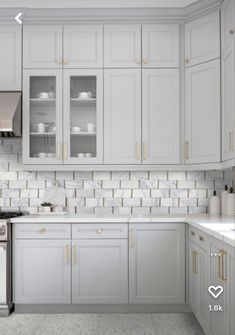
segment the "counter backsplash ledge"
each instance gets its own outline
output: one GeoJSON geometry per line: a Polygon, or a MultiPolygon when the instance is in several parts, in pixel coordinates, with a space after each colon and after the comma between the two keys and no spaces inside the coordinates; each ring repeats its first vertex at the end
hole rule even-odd
{"type": "Polygon", "coordinates": [[[65,189],[66,195],[64,206],[69,213],[83,213],[145,214],[168,214],[207,213],[209,199],[215,188],[220,193],[226,184],[230,185],[234,184],[234,171],[230,170],[223,171],[189,172],[173,172],[161,171],[152,172],[147,171],[143,172],[41,172],[25,172],[21,163],[21,140],[15,139],[11,140],[0,140],[0,211],[11,210],[19,210],[34,213],[38,212],[41,204],[44,200],[45,189],[52,186],[55,180],[65,189]]]}

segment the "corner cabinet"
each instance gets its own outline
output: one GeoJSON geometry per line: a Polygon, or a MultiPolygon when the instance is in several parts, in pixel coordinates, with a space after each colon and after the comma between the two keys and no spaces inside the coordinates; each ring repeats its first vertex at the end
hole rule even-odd
{"type": "Polygon", "coordinates": [[[5,26],[0,25],[0,43],[1,47],[0,58],[0,91],[16,91],[21,90],[21,57],[22,53],[21,32],[21,27],[18,25],[3,25],[5,26]]]}
{"type": "Polygon", "coordinates": [[[194,66],[186,69],[185,74],[185,127],[185,160],[186,164],[213,163],[220,162],[220,81],[220,59],[194,66]]]}
{"type": "Polygon", "coordinates": [[[234,0],[224,0],[221,11],[221,29],[222,47],[223,52],[235,38],[235,4],[234,0]]]}
{"type": "Polygon", "coordinates": [[[185,304],[185,226],[183,223],[177,224],[160,223],[154,224],[155,223],[146,224],[133,224],[129,225],[129,289],[130,303],[168,304],[185,304]]]}

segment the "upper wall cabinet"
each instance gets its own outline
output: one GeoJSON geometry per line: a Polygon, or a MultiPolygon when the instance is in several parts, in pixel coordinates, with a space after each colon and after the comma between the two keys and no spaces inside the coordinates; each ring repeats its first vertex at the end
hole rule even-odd
{"type": "Polygon", "coordinates": [[[186,69],[185,88],[185,97],[186,101],[185,105],[186,111],[185,120],[185,134],[186,138],[185,147],[185,157],[186,163],[192,164],[220,162],[220,59],[186,69]]]}
{"type": "Polygon", "coordinates": [[[21,27],[15,25],[13,26],[9,25],[7,26],[0,26],[0,43],[1,47],[0,58],[0,91],[6,91],[21,90],[21,27]]]}
{"type": "Polygon", "coordinates": [[[235,33],[235,4],[234,0],[225,0],[222,7],[221,16],[221,26],[222,50],[224,51],[227,47],[229,45],[230,41],[234,39],[235,33]]]}
{"type": "Polygon", "coordinates": [[[143,71],[143,104],[142,125],[143,147],[143,164],[176,164],[180,162],[179,152],[180,147],[179,138],[179,125],[180,121],[179,106],[179,69],[151,69],[143,71]]]}
{"type": "Polygon", "coordinates": [[[131,68],[141,68],[141,25],[105,25],[104,28],[104,67],[109,68],[122,68],[126,67],[131,68]]]}
{"type": "Polygon", "coordinates": [[[215,59],[220,57],[220,30],[219,11],[214,13],[210,14],[186,24],[185,27],[185,66],[187,67],[191,66],[211,60],[215,59]]]}
{"type": "Polygon", "coordinates": [[[45,25],[39,26],[35,26],[24,26],[23,31],[23,36],[24,40],[23,47],[23,68],[62,68],[62,25],[53,25],[49,26],[45,25]]]}
{"type": "Polygon", "coordinates": [[[143,25],[142,30],[142,66],[145,68],[152,68],[150,67],[158,68],[162,67],[171,68],[175,68],[179,67],[179,25],[175,24],[154,24],[150,25],[143,25]]]}
{"type": "Polygon", "coordinates": [[[141,164],[141,74],[139,70],[135,69],[109,69],[104,71],[104,156],[104,164],[141,164]]]}
{"type": "Polygon", "coordinates": [[[64,51],[64,68],[98,68],[103,66],[103,26],[95,25],[65,25],[64,28],[64,43],[63,47],[64,51]]]}

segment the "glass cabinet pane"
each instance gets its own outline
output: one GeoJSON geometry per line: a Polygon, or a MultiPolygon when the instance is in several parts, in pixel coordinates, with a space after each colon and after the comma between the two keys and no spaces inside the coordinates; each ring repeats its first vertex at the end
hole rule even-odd
{"type": "Polygon", "coordinates": [[[54,76],[34,76],[30,78],[30,157],[37,158],[56,158],[56,77],[54,76]]]}

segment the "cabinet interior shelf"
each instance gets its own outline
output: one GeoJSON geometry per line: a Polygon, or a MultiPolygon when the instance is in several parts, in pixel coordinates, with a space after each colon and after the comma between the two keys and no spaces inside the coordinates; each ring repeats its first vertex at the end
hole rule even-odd
{"type": "Polygon", "coordinates": [[[71,103],[78,105],[91,105],[89,104],[94,105],[96,102],[96,98],[84,99],[72,98],[70,99],[71,103]]]}
{"type": "Polygon", "coordinates": [[[37,105],[43,105],[41,104],[47,105],[51,105],[55,103],[56,101],[56,99],[43,99],[35,98],[31,98],[30,101],[32,104],[37,105]]]}
{"type": "Polygon", "coordinates": [[[51,133],[49,132],[45,132],[41,133],[37,132],[31,132],[30,135],[33,136],[54,136],[57,134],[52,132],[51,133]]]}
{"type": "Polygon", "coordinates": [[[96,136],[96,132],[71,132],[70,134],[73,136],[84,136],[85,137],[96,136]]]}

